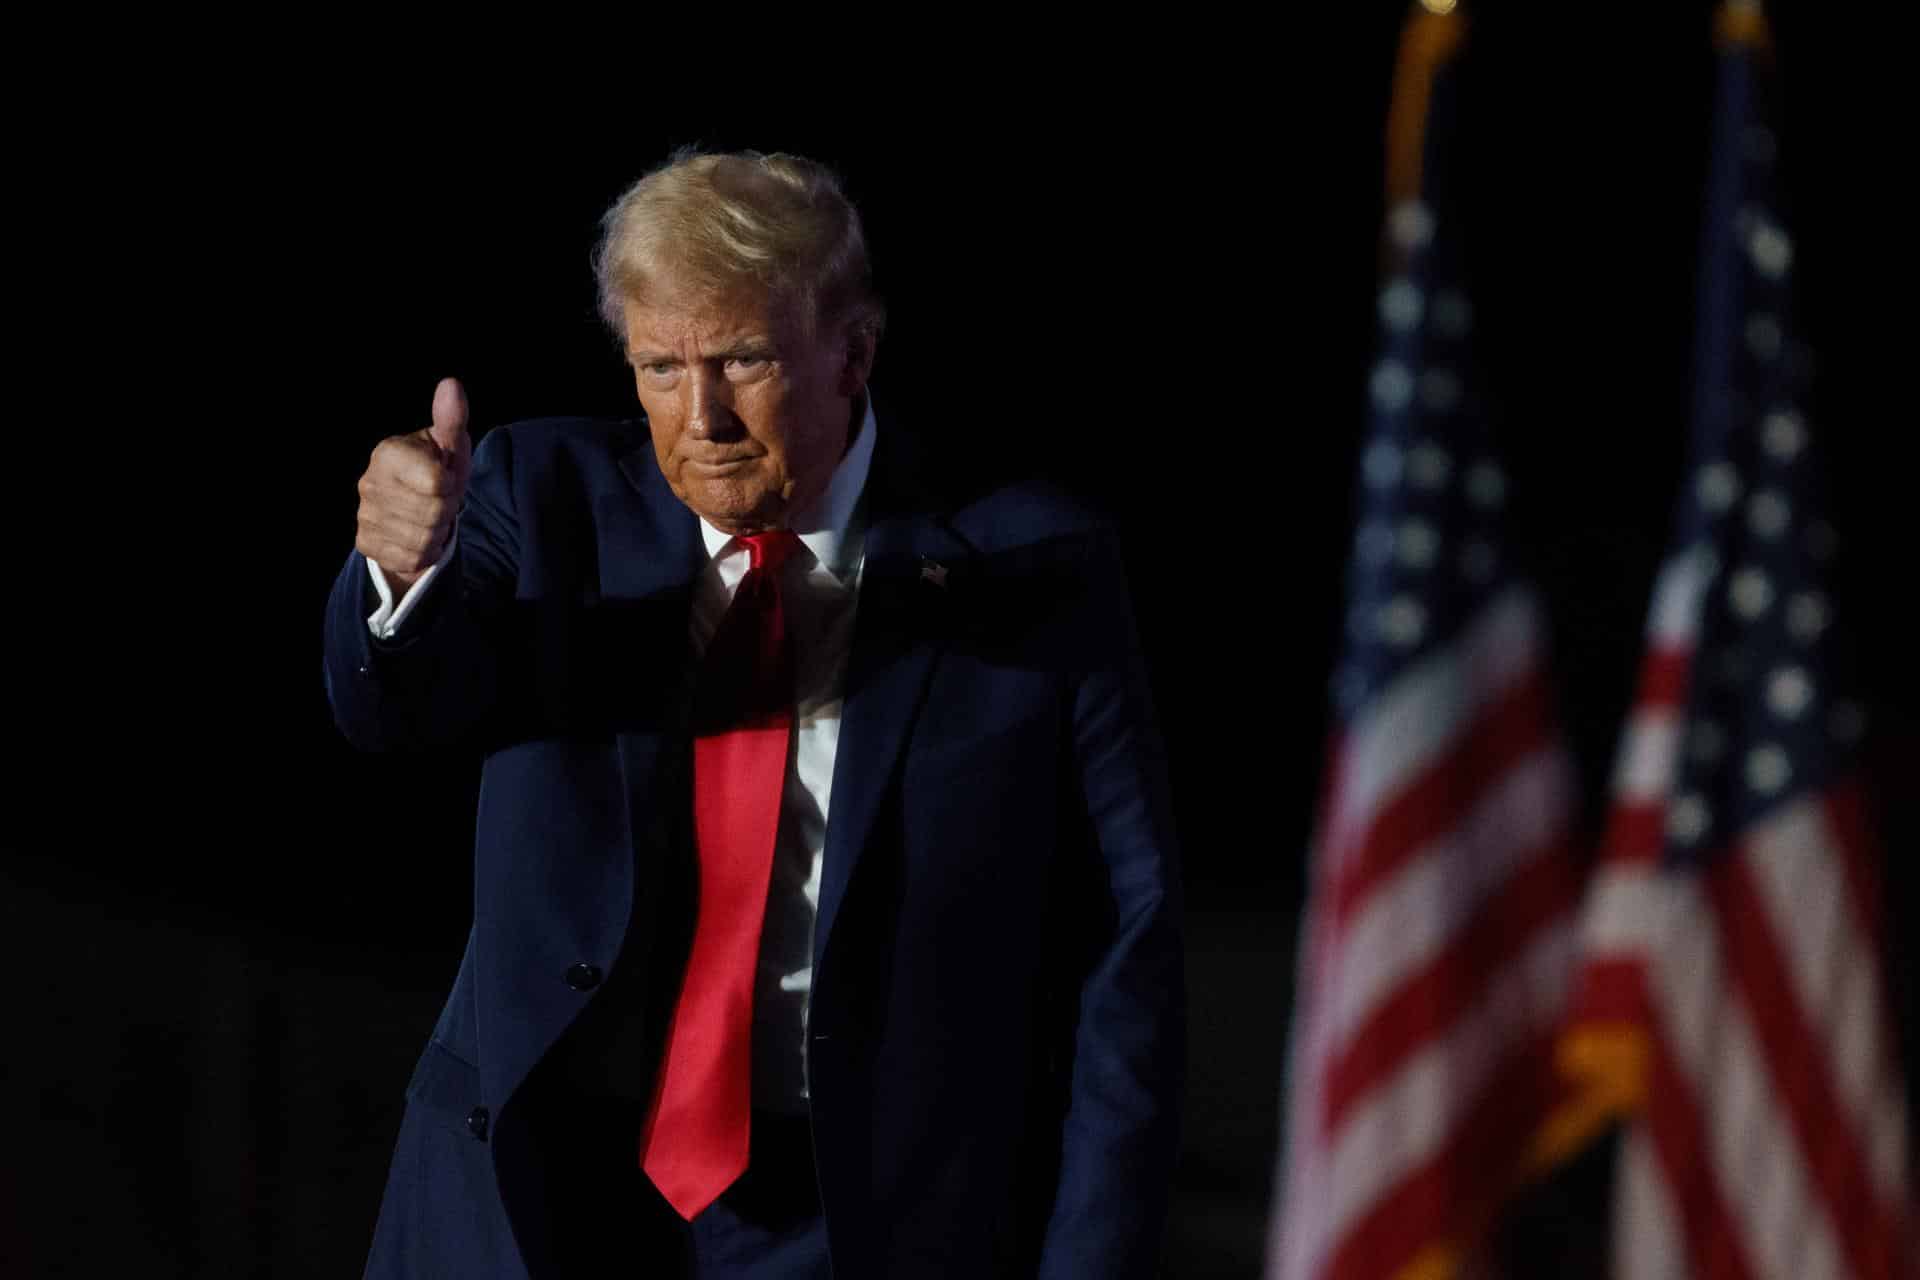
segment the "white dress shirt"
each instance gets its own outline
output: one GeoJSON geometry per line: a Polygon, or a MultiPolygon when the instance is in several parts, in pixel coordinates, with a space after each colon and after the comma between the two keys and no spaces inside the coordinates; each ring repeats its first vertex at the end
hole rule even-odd
{"type": "MultiPolygon", "coordinates": [[[[790,514],[789,524],[809,554],[794,554],[782,569],[783,607],[793,644],[796,710],[756,979],[753,1040],[753,1091],[755,1106],[794,1114],[807,1110],[806,1029],[812,977],[811,957],[846,671],[864,554],[864,527],[859,504],[870,468],[877,428],[869,399],[856,437],[818,500],[790,514]]],[[[690,630],[696,656],[703,652],[750,563],[744,543],[701,520],[701,532],[710,558],[695,581],[690,630]]],[[[452,555],[454,539],[445,551],[398,602],[378,565],[366,562],[381,605],[366,621],[376,637],[392,638],[452,555]]]]}

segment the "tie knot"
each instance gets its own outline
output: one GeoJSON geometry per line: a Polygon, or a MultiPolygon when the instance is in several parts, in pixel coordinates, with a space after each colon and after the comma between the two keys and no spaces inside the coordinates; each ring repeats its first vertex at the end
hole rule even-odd
{"type": "Polygon", "coordinates": [[[740,536],[739,540],[746,548],[750,558],[749,569],[765,568],[777,574],[784,564],[801,546],[798,536],[788,529],[778,529],[759,533],[740,536]]]}

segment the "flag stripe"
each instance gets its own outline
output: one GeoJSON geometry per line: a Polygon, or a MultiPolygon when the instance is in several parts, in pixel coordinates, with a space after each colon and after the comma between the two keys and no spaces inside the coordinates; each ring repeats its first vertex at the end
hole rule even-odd
{"type": "MultiPolygon", "coordinates": [[[[1692,1082],[1680,1070],[1664,1037],[1651,1038],[1645,1128],[1677,1212],[1695,1275],[1704,1280],[1758,1280],[1734,1234],[1731,1217],[1708,1168],[1699,1111],[1692,1082]]],[[[1635,1224],[1623,1224],[1624,1230],[1635,1230],[1635,1224]]]]}
{"type": "MultiPolygon", "coordinates": [[[[1809,1170],[1783,1116],[1738,971],[1744,957],[1729,948],[1719,926],[1724,912],[1707,884],[1692,875],[1675,883],[1676,918],[1666,946],[1655,953],[1650,991],[1655,1039],[1687,1079],[1691,1096],[1686,1113],[1660,1113],[1657,1095],[1649,1098],[1651,1121],[1657,1127],[1686,1123],[1698,1132],[1698,1162],[1688,1173],[1708,1186],[1726,1216],[1716,1229],[1735,1232],[1740,1253],[1755,1276],[1797,1280],[1801,1260],[1837,1258],[1831,1221],[1821,1205],[1809,1170]]],[[[1709,1267],[1723,1242],[1710,1245],[1700,1262],[1709,1267]]],[[[1705,1196],[1708,1192],[1682,1186],[1683,1195],[1705,1196]]]]}
{"type": "Polygon", "coordinates": [[[1482,997],[1491,979],[1519,957],[1543,928],[1560,921],[1569,925],[1574,895],[1565,860],[1569,852],[1563,840],[1542,848],[1463,924],[1451,945],[1438,952],[1422,971],[1398,985],[1333,1062],[1327,1077],[1325,1127],[1336,1133],[1349,1107],[1379,1083],[1426,1040],[1437,1036],[1482,997]]]}
{"type": "Polygon", "coordinates": [[[1658,943],[1670,891],[1656,865],[1638,861],[1609,861],[1601,865],[1588,890],[1584,911],[1583,927],[1587,951],[1603,959],[1626,957],[1638,961],[1650,947],[1658,943]]]}
{"type": "Polygon", "coordinates": [[[1782,1113],[1745,991],[1737,987],[1740,956],[1729,952],[1717,927],[1719,903],[1690,887],[1684,896],[1690,910],[1682,943],[1661,957],[1657,1024],[1661,1041],[1672,1048],[1675,1065],[1689,1075],[1695,1095],[1693,1124],[1701,1130],[1703,1163],[1694,1171],[1724,1204],[1726,1223],[1755,1274],[1774,1280],[1799,1280],[1804,1274],[1839,1275],[1843,1269],[1833,1220],[1822,1205],[1809,1168],[1782,1113]]]}
{"type": "MultiPolygon", "coordinates": [[[[1699,554],[1689,551],[1668,557],[1656,576],[1652,606],[1648,621],[1648,649],[1651,656],[1691,654],[1697,634],[1701,602],[1708,584],[1707,564],[1699,554]]],[[[1643,689],[1672,687],[1664,682],[1657,685],[1643,685],[1643,689]]],[[[1680,674],[1684,691],[1683,670],[1680,674]]]]}
{"type": "Polygon", "coordinates": [[[1571,773],[1560,750],[1536,750],[1480,794],[1472,812],[1456,828],[1439,830],[1422,851],[1368,899],[1345,931],[1335,1036],[1350,1040],[1394,990],[1451,945],[1483,900],[1543,849],[1563,837],[1572,788],[1571,773]]]}
{"type": "Polygon", "coordinates": [[[1656,641],[1657,647],[1650,649],[1643,659],[1635,699],[1635,710],[1640,713],[1683,708],[1689,688],[1692,653],[1690,649],[1669,647],[1669,641],[1656,641]]]}
{"type": "Polygon", "coordinates": [[[1457,742],[1450,743],[1448,754],[1434,762],[1382,807],[1375,820],[1356,831],[1362,838],[1344,850],[1336,846],[1334,854],[1341,871],[1336,882],[1333,908],[1337,922],[1348,922],[1384,880],[1417,854],[1434,832],[1457,826],[1482,790],[1548,741],[1549,729],[1546,689],[1537,672],[1529,671],[1490,702],[1457,742]]]}
{"type": "Polygon", "coordinates": [[[1618,803],[1634,806],[1662,806],[1671,786],[1680,746],[1682,719],[1676,707],[1642,707],[1633,714],[1624,733],[1615,768],[1618,803]]]}
{"type": "Polygon", "coordinates": [[[1726,993],[1727,973],[1716,974],[1712,1007],[1692,1014],[1687,1030],[1673,1032],[1677,1061],[1696,1060],[1693,1081],[1707,1158],[1700,1175],[1711,1180],[1726,1209],[1729,1224],[1754,1274],[1773,1280],[1802,1280],[1802,1276],[1841,1276],[1844,1267],[1834,1237],[1834,1227],[1781,1112],[1745,999],[1726,993]]]}
{"type": "Polygon", "coordinates": [[[1613,1275],[1634,1280],[1685,1280],[1689,1276],[1677,1212],[1668,1184],[1657,1166],[1651,1140],[1643,1126],[1633,1126],[1620,1145],[1617,1168],[1613,1275]]]}
{"type": "MultiPolygon", "coordinates": [[[[1853,1273],[1864,1280],[1892,1279],[1891,1260],[1883,1249],[1897,1234],[1869,1177],[1859,1143],[1833,1093],[1808,1023],[1785,968],[1763,896],[1755,888],[1743,854],[1719,862],[1707,879],[1731,962],[1732,978],[1745,997],[1742,1003],[1773,1080],[1771,1095],[1783,1105],[1804,1161],[1845,1246],[1853,1273]]],[[[1772,1158],[1790,1158],[1783,1150],[1772,1158]]]]}
{"type": "Polygon", "coordinates": [[[1847,942],[1871,913],[1855,896],[1829,817],[1833,807],[1806,798],[1757,828],[1748,847],[1752,883],[1781,939],[1781,959],[1799,1008],[1809,1024],[1808,1053],[1815,1053],[1844,1113],[1849,1132],[1869,1144],[1866,1166],[1883,1205],[1896,1210],[1902,1193],[1906,1126],[1905,1100],[1892,1064],[1892,1026],[1875,956],[1847,942]]]}
{"type": "MultiPolygon", "coordinates": [[[[1855,780],[1849,779],[1828,790],[1825,799],[1826,819],[1832,829],[1842,868],[1851,886],[1850,900],[1856,907],[1855,923],[1867,939],[1874,960],[1883,962],[1888,953],[1885,915],[1873,906],[1885,901],[1883,883],[1877,867],[1863,852],[1880,846],[1868,822],[1865,789],[1855,780]]],[[[1888,1026],[1886,1033],[1891,1044],[1893,1030],[1888,1026]]]]}
{"type": "Polygon", "coordinates": [[[1637,864],[1651,871],[1659,859],[1665,840],[1666,807],[1664,803],[1626,804],[1613,811],[1609,819],[1605,843],[1607,861],[1622,864],[1637,864]]]}
{"type": "Polygon", "coordinates": [[[1548,930],[1539,937],[1518,962],[1499,974],[1471,1009],[1454,1020],[1443,1035],[1429,1040],[1353,1109],[1341,1133],[1334,1135],[1330,1173],[1335,1189],[1326,1228],[1336,1240],[1395,1183],[1443,1149],[1511,1045],[1547,1029],[1561,1008],[1573,937],[1571,930],[1548,930]]]}
{"type": "Polygon", "coordinates": [[[1533,1119],[1547,1104],[1554,1083],[1545,1068],[1550,1047],[1544,1037],[1517,1042],[1479,1086],[1447,1142],[1395,1180],[1391,1193],[1376,1201],[1347,1231],[1321,1274],[1328,1280],[1382,1280],[1395,1274],[1426,1245],[1450,1229],[1470,1231],[1483,1224],[1504,1187],[1485,1178],[1486,1169],[1499,1167],[1503,1153],[1520,1143],[1533,1119]]]}
{"type": "Polygon", "coordinates": [[[1579,1009],[1582,1022],[1610,1024],[1637,1024],[1646,1016],[1645,963],[1638,957],[1614,957],[1589,961],[1581,973],[1579,1009]]]}
{"type": "Polygon", "coordinates": [[[1353,720],[1345,737],[1346,752],[1335,762],[1339,775],[1324,834],[1329,868],[1341,871],[1356,828],[1369,825],[1390,798],[1457,744],[1462,726],[1473,721],[1487,704],[1502,697],[1516,682],[1533,677],[1537,663],[1537,608],[1524,590],[1512,589],[1493,599],[1449,647],[1413,664],[1353,720]]]}

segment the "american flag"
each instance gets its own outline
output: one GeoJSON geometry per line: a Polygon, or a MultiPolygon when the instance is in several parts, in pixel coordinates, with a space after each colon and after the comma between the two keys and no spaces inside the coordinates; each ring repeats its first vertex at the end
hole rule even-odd
{"type": "Polygon", "coordinates": [[[1812,1279],[1916,1276],[1904,1088],[1894,1060],[1877,911],[1876,862],[1855,761],[1865,715],[1847,689],[1828,571],[1836,537],[1822,517],[1806,355],[1791,329],[1790,287],[1796,249],[1776,202],[1776,136],[1769,124],[1765,28],[1756,5],[1728,4],[1721,14],[1717,99],[1703,240],[1691,459],[1672,551],[1657,581],[1638,693],[1616,764],[1614,812],[1583,920],[1584,952],[1574,1020],[1561,1054],[1582,1089],[1550,1129],[1553,1145],[1568,1150],[1612,1116],[1627,1117],[1616,1176],[1613,1271],[1624,1278],[1812,1279]]]}
{"type": "Polygon", "coordinates": [[[1561,1028],[1576,949],[1577,879],[1571,851],[1575,786],[1553,717],[1545,674],[1542,609],[1501,542],[1507,479],[1495,456],[1472,364],[1473,314],[1447,188],[1460,17],[1417,11],[1406,26],[1389,133],[1389,196],[1379,358],[1370,376],[1371,423],[1362,458],[1344,651],[1334,677],[1335,718],[1302,932],[1286,1106],[1286,1146],[1270,1233],[1266,1274],[1274,1280],[1351,1280],[1458,1275],[1520,1167],[1527,1143],[1553,1100],[1553,1035],[1561,1028]]]}

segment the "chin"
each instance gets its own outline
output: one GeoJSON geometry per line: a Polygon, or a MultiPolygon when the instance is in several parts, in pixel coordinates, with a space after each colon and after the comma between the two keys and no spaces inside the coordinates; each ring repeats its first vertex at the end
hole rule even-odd
{"type": "Polygon", "coordinates": [[[782,522],[780,504],[774,502],[708,501],[698,505],[688,504],[710,524],[727,531],[751,532],[779,526],[782,522]]]}

